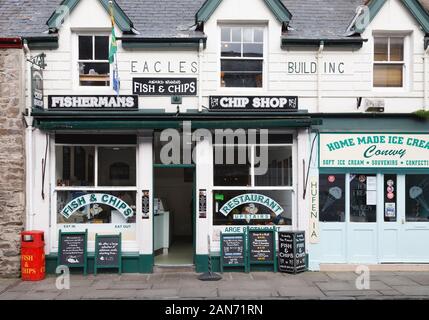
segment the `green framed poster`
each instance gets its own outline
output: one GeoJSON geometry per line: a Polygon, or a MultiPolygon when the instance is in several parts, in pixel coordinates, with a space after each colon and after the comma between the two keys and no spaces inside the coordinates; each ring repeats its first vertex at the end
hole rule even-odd
{"type": "Polygon", "coordinates": [[[57,265],[62,265],[66,266],[70,268],[83,268],[84,275],[87,275],[87,247],[88,231],[82,232],[69,232],[65,233],[60,230],[59,229],[58,248],[57,265]]]}
{"type": "Polygon", "coordinates": [[[97,269],[105,268],[106,269],[117,268],[120,275],[122,272],[122,256],[121,237],[121,233],[115,235],[100,235],[96,234],[95,243],[94,273],[97,276],[97,269]]]}
{"type": "Polygon", "coordinates": [[[248,272],[247,263],[247,254],[246,233],[221,233],[220,240],[221,263],[220,264],[221,272],[223,273],[225,267],[229,268],[232,267],[243,267],[245,272],[248,272]]]}
{"type": "Polygon", "coordinates": [[[250,270],[252,265],[272,265],[274,272],[277,272],[277,265],[276,242],[276,228],[269,229],[255,228],[250,229],[249,226],[247,230],[248,256],[248,270],[250,270]]]}

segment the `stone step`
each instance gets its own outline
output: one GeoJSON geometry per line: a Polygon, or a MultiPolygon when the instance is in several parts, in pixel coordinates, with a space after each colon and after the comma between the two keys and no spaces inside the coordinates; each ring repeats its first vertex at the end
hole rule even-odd
{"type": "Polygon", "coordinates": [[[153,273],[175,273],[190,272],[194,273],[195,271],[195,266],[193,265],[154,265],[153,269],[153,273]]]}

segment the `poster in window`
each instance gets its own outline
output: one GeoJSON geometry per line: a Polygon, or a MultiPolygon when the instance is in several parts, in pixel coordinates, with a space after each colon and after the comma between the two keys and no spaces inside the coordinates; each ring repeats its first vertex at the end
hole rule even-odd
{"type": "Polygon", "coordinates": [[[421,175],[406,175],[406,220],[412,222],[429,222],[429,175],[419,174],[421,175]]]}
{"type": "Polygon", "coordinates": [[[320,222],[345,222],[345,174],[321,174],[319,177],[319,204],[320,222]]]}
{"type": "Polygon", "coordinates": [[[354,174],[350,174],[350,218],[351,222],[376,222],[376,191],[372,190],[368,190],[368,187],[373,189],[375,184],[377,184],[373,182],[377,175],[354,174]],[[368,191],[370,193],[368,196],[368,191]]]}

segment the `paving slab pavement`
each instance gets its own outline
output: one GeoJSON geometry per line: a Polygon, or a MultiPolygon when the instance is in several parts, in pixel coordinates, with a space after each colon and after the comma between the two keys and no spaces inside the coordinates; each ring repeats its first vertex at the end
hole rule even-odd
{"type": "Polygon", "coordinates": [[[295,275],[288,274],[267,272],[239,273],[235,272],[222,274],[222,281],[198,281],[199,274],[192,272],[179,272],[177,273],[133,274],[118,275],[114,274],[101,274],[97,276],[70,275],[70,290],[56,290],[56,277],[48,276],[45,280],[37,282],[24,282],[18,279],[0,279],[0,300],[52,300],[107,299],[217,299],[240,299],[251,300],[274,299],[294,300],[303,299],[333,299],[337,300],[374,299],[422,299],[429,300],[429,272],[379,272],[370,274],[370,286],[368,290],[358,290],[355,283],[357,275],[352,272],[308,272],[295,275]]]}

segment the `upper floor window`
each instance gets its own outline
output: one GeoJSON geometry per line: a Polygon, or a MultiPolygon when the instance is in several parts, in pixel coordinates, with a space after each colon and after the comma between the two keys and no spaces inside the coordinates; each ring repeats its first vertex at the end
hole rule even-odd
{"type": "Polygon", "coordinates": [[[244,87],[257,88],[263,86],[263,71],[264,49],[264,28],[260,27],[221,27],[221,87],[244,87]]]}
{"type": "Polygon", "coordinates": [[[109,53],[109,36],[80,35],[78,38],[78,49],[79,55],[78,59],[79,67],[79,86],[110,86],[110,66],[108,57],[109,53]]]}
{"type": "Polygon", "coordinates": [[[374,60],[373,83],[374,87],[403,87],[404,81],[404,69],[405,65],[404,52],[404,37],[398,36],[376,36],[374,39],[374,60]]]}

